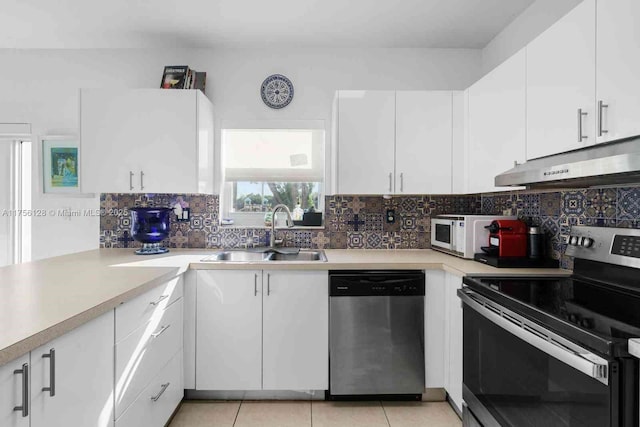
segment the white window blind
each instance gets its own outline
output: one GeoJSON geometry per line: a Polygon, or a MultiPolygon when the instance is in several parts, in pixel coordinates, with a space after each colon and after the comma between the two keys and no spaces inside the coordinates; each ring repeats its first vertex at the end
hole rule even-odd
{"type": "Polygon", "coordinates": [[[224,129],[222,136],[225,181],[230,182],[236,181],[267,182],[322,182],[324,177],[324,129],[224,129]]]}

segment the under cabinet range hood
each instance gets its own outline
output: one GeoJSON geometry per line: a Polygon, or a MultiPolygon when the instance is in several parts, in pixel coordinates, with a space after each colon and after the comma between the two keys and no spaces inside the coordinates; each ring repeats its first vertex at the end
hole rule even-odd
{"type": "Polygon", "coordinates": [[[552,188],[583,187],[640,183],[640,135],[612,142],[604,143],[572,151],[531,160],[523,164],[516,164],[515,167],[495,177],[495,186],[526,186],[532,188],[552,188]]]}

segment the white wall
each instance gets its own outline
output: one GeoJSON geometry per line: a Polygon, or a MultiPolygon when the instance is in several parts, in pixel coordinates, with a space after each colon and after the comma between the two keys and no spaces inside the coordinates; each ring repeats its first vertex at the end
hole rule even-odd
{"type": "MultiPolygon", "coordinates": [[[[0,50],[0,122],[27,122],[32,124],[35,136],[77,132],[79,121],[78,89],[84,87],[115,87],[148,88],[159,87],[163,65],[188,64],[199,70],[208,72],[207,93],[216,107],[216,129],[224,120],[253,119],[302,119],[325,120],[328,136],[330,131],[331,103],[336,89],[465,89],[481,75],[481,52],[477,50],[421,49],[284,49],[274,48],[257,50],[245,49],[216,50],[212,49],[170,50],[0,50]],[[294,101],[286,108],[278,111],[268,109],[259,98],[259,87],[264,77],[277,72],[287,75],[295,85],[294,101]]],[[[97,217],[71,218],[46,217],[33,219],[33,260],[97,247],[99,222],[97,217]]],[[[54,209],[66,207],[74,209],[98,208],[97,198],[71,198],[41,194],[40,149],[35,145],[34,154],[35,167],[33,209],[54,209]]]]}
{"type": "Polygon", "coordinates": [[[487,73],[514,54],[548,28],[583,0],[536,0],[530,6],[491,41],[482,51],[482,75],[487,73]]]}

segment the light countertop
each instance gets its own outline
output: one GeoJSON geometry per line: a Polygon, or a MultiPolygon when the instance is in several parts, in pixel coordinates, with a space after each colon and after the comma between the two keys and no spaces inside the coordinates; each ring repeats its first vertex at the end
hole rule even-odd
{"type": "Polygon", "coordinates": [[[470,260],[466,260],[431,250],[325,250],[328,262],[201,262],[202,258],[217,251],[201,249],[173,249],[167,254],[143,257],[135,255],[132,249],[99,249],[0,268],[0,366],[89,321],[189,269],[297,269],[320,270],[375,269],[441,269],[460,276],[469,275],[525,275],[548,276],[569,275],[571,271],[556,269],[499,269],[470,260]]]}

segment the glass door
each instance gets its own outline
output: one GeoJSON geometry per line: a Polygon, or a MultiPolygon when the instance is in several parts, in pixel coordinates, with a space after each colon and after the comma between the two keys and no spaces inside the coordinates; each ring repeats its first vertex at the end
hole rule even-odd
{"type": "Polygon", "coordinates": [[[31,186],[31,149],[29,141],[23,141],[4,139],[0,139],[0,267],[29,260],[30,248],[30,218],[29,214],[31,186]]]}
{"type": "Polygon", "coordinates": [[[519,427],[560,426],[608,427],[619,426],[617,408],[618,371],[616,362],[602,359],[598,356],[577,352],[574,348],[564,347],[560,337],[545,336],[509,314],[497,313],[494,306],[488,307],[462,295],[463,302],[463,334],[464,344],[463,380],[465,391],[465,401],[476,416],[489,414],[494,420],[482,424],[519,427]]]}

